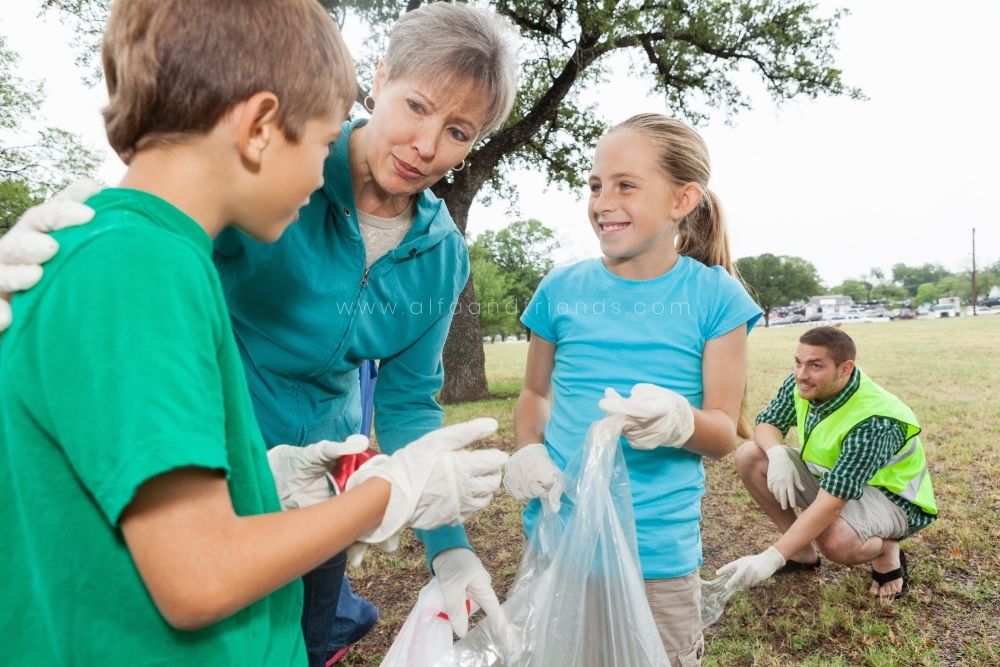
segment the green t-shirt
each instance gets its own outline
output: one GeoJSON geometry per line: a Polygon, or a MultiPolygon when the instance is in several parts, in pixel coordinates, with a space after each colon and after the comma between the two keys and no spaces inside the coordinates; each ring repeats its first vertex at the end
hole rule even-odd
{"type": "Polygon", "coordinates": [[[298,580],[213,626],[192,632],[174,630],[158,613],[130,557],[119,528],[119,518],[142,482],[178,467],[195,466],[225,471],[236,514],[249,515],[279,511],[279,504],[211,254],[211,240],[195,222],[162,199],[134,190],[107,189],[87,202],[98,212],[92,223],[55,234],[61,248],[36,288],[13,298],[14,323],[0,341],[0,527],[5,566],[0,595],[0,637],[4,637],[4,665],[82,665],[285,666],[307,664],[300,626],[302,591],[298,580]]]}

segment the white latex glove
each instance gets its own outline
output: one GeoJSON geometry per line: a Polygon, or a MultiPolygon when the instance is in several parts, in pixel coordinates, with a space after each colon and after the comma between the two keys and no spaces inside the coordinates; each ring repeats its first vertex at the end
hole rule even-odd
{"type": "Polygon", "coordinates": [[[716,571],[717,575],[730,577],[725,586],[726,591],[751,588],[771,577],[778,569],[785,565],[786,560],[776,548],[772,546],[763,552],[755,555],[742,557],[721,567],[716,571]]]}
{"type": "Polygon", "coordinates": [[[641,383],[633,386],[629,398],[624,398],[611,388],[605,390],[605,396],[599,403],[599,407],[610,414],[618,414],[626,417],[623,433],[633,448],[649,450],[659,446],[680,448],[690,439],[694,431],[694,413],[686,398],[674,391],[651,384],[641,383]]]}
{"type": "MultiPolygon", "coordinates": [[[[346,487],[347,492],[372,477],[380,477],[391,483],[391,494],[382,522],[377,528],[358,539],[360,543],[378,544],[387,551],[392,551],[398,543],[397,533],[405,526],[426,529],[458,524],[471,513],[488,505],[501,483],[501,468],[509,456],[497,449],[470,451],[458,451],[495,432],[499,426],[493,418],[480,418],[436,430],[405,446],[390,456],[378,455],[365,463],[349,478],[346,487]]],[[[348,553],[352,565],[358,565],[365,549],[357,544],[348,553]]]]}
{"type": "Polygon", "coordinates": [[[432,560],[432,568],[441,588],[446,612],[455,634],[459,637],[463,637],[467,634],[469,623],[469,612],[466,601],[468,599],[482,609],[489,618],[498,637],[503,637],[509,625],[496,594],[491,585],[491,577],[482,564],[480,560],[471,550],[464,548],[453,548],[441,552],[432,560]]]}
{"type": "Polygon", "coordinates": [[[333,495],[327,476],[337,458],[344,455],[361,453],[368,448],[368,437],[357,434],[348,437],[344,442],[322,441],[305,446],[278,445],[267,451],[269,465],[275,480],[282,510],[294,509],[311,506],[329,498],[333,495]]]}
{"type": "Polygon", "coordinates": [[[508,493],[516,500],[526,501],[538,497],[547,499],[550,506],[557,513],[561,506],[561,496],[565,489],[562,473],[550,458],[544,445],[539,443],[527,445],[517,450],[510,458],[504,466],[503,484],[508,493]]]}
{"type": "Polygon", "coordinates": [[[48,233],[67,227],[83,224],[91,220],[95,214],[94,210],[81,203],[101,189],[100,185],[90,179],[76,182],[47,202],[28,209],[11,229],[0,237],[0,331],[6,330],[10,326],[11,316],[9,293],[30,289],[41,279],[43,271],[41,265],[55,255],[59,245],[48,233]]]}
{"type": "Polygon", "coordinates": [[[782,446],[773,446],[765,451],[768,459],[767,486],[784,510],[795,505],[795,490],[804,491],[804,486],[786,448],[782,446]]]}

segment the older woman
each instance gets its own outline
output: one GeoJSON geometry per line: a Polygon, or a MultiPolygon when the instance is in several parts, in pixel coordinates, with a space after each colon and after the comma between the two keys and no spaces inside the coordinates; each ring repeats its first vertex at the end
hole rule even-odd
{"type": "MultiPolygon", "coordinates": [[[[452,169],[460,169],[475,142],[499,127],[510,111],[516,90],[516,47],[503,23],[492,13],[460,4],[432,3],[404,15],[393,29],[385,58],[379,63],[366,104],[372,118],[347,122],[326,163],[324,188],[314,193],[297,222],[273,245],[260,244],[237,232],[219,235],[214,253],[245,365],[258,420],[268,444],[304,444],[323,439],[339,440],[357,431],[360,417],[357,369],[364,359],[380,359],[379,378],[375,393],[375,429],[381,450],[391,452],[442,425],[442,411],[434,397],[443,382],[441,355],[451,321],[451,307],[470,275],[466,245],[443,203],[428,190],[452,169]]],[[[432,568],[443,586],[448,610],[459,635],[467,628],[466,593],[488,611],[497,607],[489,576],[472,550],[461,525],[418,533],[432,568]]],[[[310,654],[323,652],[336,607],[344,565],[342,557],[307,576],[304,629],[310,654]]]]}
{"type": "MultiPolygon", "coordinates": [[[[300,211],[299,218],[274,245],[261,244],[235,230],[221,234],[215,241],[215,255],[259,423],[269,447],[282,443],[302,445],[323,439],[342,440],[358,429],[360,414],[356,370],[365,359],[380,359],[380,377],[375,393],[375,429],[381,450],[391,453],[442,425],[442,411],[434,397],[443,383],[441,356],[451,319],[451,309],[469,276],[467,248],[444,203],[428,190],[451,170],[459,170],[476,142],[501,126],[512,108],[516,90],[517,47],[511,31],[496,14],[462,4],[432,3],[404,15],[393,28],[387,53],[377,67],[370,95],[364,99],[371,119],[347,121],[326,162],[325,184],[300,211]]],[[[487,573],[473,551],[461,526],[418,532],[430,564],[441,583],[454,628],[461,636],[467,628],[466,596],[490,613],[500,610],[487,573]]],[[[307,575],[303,628],[312,666],[324,665],[344,570],[342,555],[307,575]]]]}

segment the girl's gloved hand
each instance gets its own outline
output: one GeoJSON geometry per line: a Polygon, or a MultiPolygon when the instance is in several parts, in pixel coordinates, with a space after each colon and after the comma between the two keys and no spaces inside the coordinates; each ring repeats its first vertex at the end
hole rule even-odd
{"type": "Polygon", "coordinates": [[[652,384],[641,383],[633,386],[629,398],[624,398],[613,389],[605,389],[605,396],[599,403],[599,407],[610,414],[623,415],[626,419],[622,433],[633,448],[650,450],[658,446],[679,448],[685,445],[694,433],[694,413],[686,398],[678,393],[652,384]]]}

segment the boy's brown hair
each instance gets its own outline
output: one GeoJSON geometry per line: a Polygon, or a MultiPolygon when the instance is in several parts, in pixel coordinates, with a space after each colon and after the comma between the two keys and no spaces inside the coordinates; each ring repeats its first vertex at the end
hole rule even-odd
{"type": "Polygon", "coordinates": [[[849,335],[838,328],[826,326],[810,329],[800,336],[799,342],[806,345],[826,348],[832,359],[838,367],[848,360],[856,360],[856,347],[854,341],[849,335]]]}
{"type": "Polygon", "coordinates": [[[136,151],[152,145],[180,141],[187,136],[209,132],[232,106],[263,90],[274,93],[279,100],[278,121],[286,137],[295,143],[308,120],[330,114],[346,116],[356,92],[356,72],[350,55],[333,20],[316,0],[114,0],[102,45],[102,60],[110,101],[104,112],[106,130],[111,146],[127,164],[136,151]]]}

